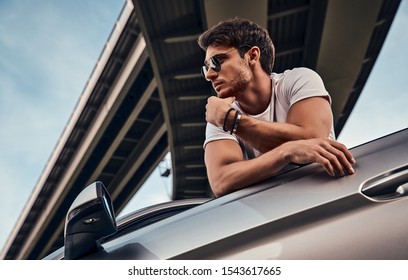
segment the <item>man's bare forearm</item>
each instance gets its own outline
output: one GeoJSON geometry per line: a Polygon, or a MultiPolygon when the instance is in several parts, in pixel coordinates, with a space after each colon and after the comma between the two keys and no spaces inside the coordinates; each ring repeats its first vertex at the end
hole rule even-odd
{"type": "Polygon", "coordinates": [[[340,175],[341,176],[355,173],[352,165],[355,161],[352,155],[344,145],[336,141],[320,138],[288,142],[256,158],[249,160],[244,160],[240,157],[231,154],[230,146],[237,145],[223,140],[208,144],[205,155],[205,161],[207,168],[208,176],[213,193],[217,196],[221,196],[248,186],[252,184],[269,178],[278,172],[286,165],[291,162],[298,164],[316,163],[322,166],[330,176],[340,175]],[[227,145],[224,153],[220,152],[220,145],[227,145]]]}
{"type": "Polygon", "coordinates": [[[314,138],[321,136],[297,125],[286,123],[274,123],[257,120],[253,118],[245,116],[242,116],[236,134],[238,136],[257,150],[263,153],[267,152],[277,147],[286,142],[290,141],[314,138]]]}

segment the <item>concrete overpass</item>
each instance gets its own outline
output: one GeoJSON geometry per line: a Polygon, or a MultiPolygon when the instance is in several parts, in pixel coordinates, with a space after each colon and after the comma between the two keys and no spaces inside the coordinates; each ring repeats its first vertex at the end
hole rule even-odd
{"type": "Polygon", "coordinates": [[[63,245],[63,231],[65,215],[76,195],[92,181],[101,180],[110,191],[116,212],[120,212],[137,191],[168,152],[172,154],[173,199],[211,196],[203,159],[202,145],[205,131],[205,101],[213,92],[209,84],[199,74],[205,55],[195,42],[199,34],[222,19],[237,16],[248,18],[260,23],[269,30],[277,51],[275,72],[299,66],[305,66],[316,70],[322,77],[333,99],[333,109],[335,120],[335,132],[339,134],[351,112],[366,82],[382,46],[401,0],[290,0],[286,1],[272,0],[148,0],[127,0],[62,136],[55,149],[1,254],[0,259],[39,259],[63,245]]]}

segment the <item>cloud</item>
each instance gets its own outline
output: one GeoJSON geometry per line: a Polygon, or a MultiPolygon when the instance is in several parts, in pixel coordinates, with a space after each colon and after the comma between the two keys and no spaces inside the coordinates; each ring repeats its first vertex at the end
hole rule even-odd
{"type": "Polygon", "coordinates": [[[35,172],[28,174],[23,174],[19,170],[15,168],[13,163],[9,163],[4,161],[0,161],[0,174],[1,182],[0,186],[1,198],[1,206],[4,212],[0,220],[0,248],[1,248],[16,222],[31,193],[32,187],[31,177],[36,176],[35,172]]]}
{"type": "Polygon", "coordinates": [[[70,117],[113,27],[125,1],[99,1],[97,6],[87,1],[73,0],[69,1],[0,1],[0,128],[0,177],[2,181],[0,187],[0,201],[7,214],[0,218],[0,248],[10,232],[29,197],[70,117]]]}

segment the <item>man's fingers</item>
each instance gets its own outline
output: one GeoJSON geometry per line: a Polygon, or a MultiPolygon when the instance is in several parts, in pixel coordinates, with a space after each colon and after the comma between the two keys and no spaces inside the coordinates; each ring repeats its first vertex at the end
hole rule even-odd
{"type": "Polygon", "coordinates": [[[335,176],[336,173],[342,176],[344,176],[343,166],[341,162],[341,155],[339,154],[335,155],[336,151],[329,151],[325,149],[324,149],[320,152],[320,156],[324,159],[322,159],[322,164],[326,170],[331,176],[335,176]]]}
{"type": "Polygon", "coordinates": [[[229,97],[225,99],[229,101],[228,102],[232,104],[235,100],[235,97],[229,97]]]}
{"type": "Polygon", "coordinates": [[[323,166],[323,167],[330,176],[335,176],[335,172],[332,164],[328,158],[327,160],[327,157],[321,155],[317,155],[317,156],[314,162],[319,164],[323,166]]]}
{"type": "Polygon", "coordinates": [[[216,126],[221,127],[223,126],[224,121],[227,111],[232,107],[232,103],[235,101],[235,97],[230,97],[223,99],[213,96],[211,96],[207,98],[207,103],[205,107],[206,111],[206,121],[216,126]]]}
{"type": "Polygon", "coordinates": [[[346,146],[343,144],[339,142],[332,140],[330,140],[331,145],[335,147],[335,148],[339,150],[344,154],[347,159],[347,161],[354,165],[355,161],[355,160],[353,156],[346,146]]]}
{"type": "Polygon", "coordinates": [[[332,153],[336,156],[339,161],[341,167],[345,169],[349,174],[354,174],[354,170],[352,166],[355,162],[355,160],[353,156],[346,146],[336,141],[331,141],[332,149],[329,151],[332,153]]]}
{"type": "Polygon", "coordinates": [[[354,170],[351,163],[355,163],[354,157],[352,155],[344,145],[335,141],[330,141],[322,146],[323,149],[319,152],[321,156],[328,160],[330,167],[324,160],[324,166],[328,173],[333,176],[333,171],[341,176],[345,176],[345,171],[350,174],[354,174],[354,170]]]}

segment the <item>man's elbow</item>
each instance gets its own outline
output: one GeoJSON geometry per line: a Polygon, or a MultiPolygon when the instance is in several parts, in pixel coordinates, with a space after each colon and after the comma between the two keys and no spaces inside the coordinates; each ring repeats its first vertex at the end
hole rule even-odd
{"type": "Polygon", "coordinates": [[[232,190],[231,188],[226,181],[221,179],[222,180],[214,180],[210,181],[210,185],[213,193],[215,197],[220,197],[232,192],[232,190]]]}
{"type": "Polygon", "coordinates": [[[222,186],[223,185],[213,183],[212,185],[211,183],[211,188],[213,193],[215,197],[220,197],[227,194],[222,186]]]}

